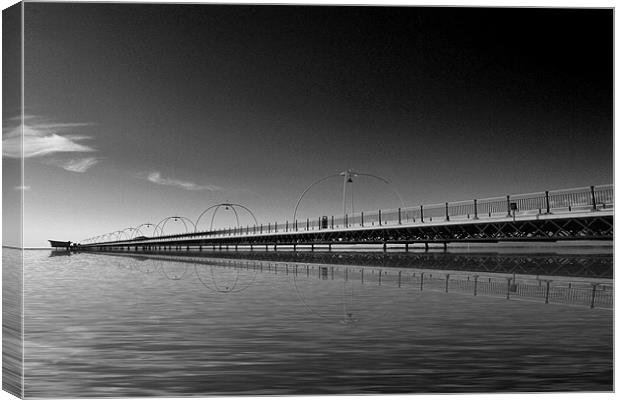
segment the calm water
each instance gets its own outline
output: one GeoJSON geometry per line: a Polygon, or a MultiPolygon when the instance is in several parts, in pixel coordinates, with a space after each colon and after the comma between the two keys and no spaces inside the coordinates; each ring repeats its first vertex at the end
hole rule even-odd
{"type": "MultiPolygon", "coordinates": [[[[51,256],[49,251],[25,251],[25,395],[41,397],[125,396],[169,396],[235,394],[409,393],[447,392],[612,390],[613,309],[553,303],[482,294],[475,296],[452,285],[448,294],[443,289],[443,271],[427,270],[424,291],[419,288],[419,266],[425,259],[409,258],[411,270],[404,259],[395,268],[373,256],[361,268],[359,259],[342,257],[340,263],[314,259],[258,260],[199,258],[134,257],[83,253],[51,256]]],[[[519,261],[524,256],[484,255],[478,262],[468,256],[476,274],[488,280],[504,279],[499,265],[516,265],[525,280],[565,269],[567,277],[554,276],[554,282],[582,284],[595,280],[612,284],[603,271],[612,257],[563,255],[560,261],[519,261]]],[[[446,264],[454,270],[461,255],[443,254],[441,262],[433,261],[433,267],[446,264]]],[[[458,273],[465,282],[472,275],[465,265],[458,273]]]]}

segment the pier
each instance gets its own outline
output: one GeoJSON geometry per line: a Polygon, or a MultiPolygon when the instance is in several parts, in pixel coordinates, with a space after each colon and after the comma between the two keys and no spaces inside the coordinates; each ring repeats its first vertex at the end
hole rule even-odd
{"type": "MultiPolygon", "coordinates": [[[[614,185],[604,185],[488,198],[356,213],[337,217],[324,215],[311,219],[264,223],[203,231],[194,230],[179,234],[165,235],[156,229],[153,236],[122,237],[123,231],[84,240],[75,246],[80,251],[126,251],[130,252],[223,250],[228,251],[296,251],[335,250],[350,246],[365,247],[376,247],[385,251],[394,247],[408,252],[413,246],[442,246],[446,250],[448,243],[550,242],[571,241],[613,241],[614,185]]],[[[168,217],[162,221],[179,218],[188,229],[194,224],[186,217],[168,217]]]]}

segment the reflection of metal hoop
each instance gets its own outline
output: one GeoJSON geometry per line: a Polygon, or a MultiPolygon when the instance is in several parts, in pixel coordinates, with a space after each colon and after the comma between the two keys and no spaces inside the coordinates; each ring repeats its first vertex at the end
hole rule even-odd
{"type": "Polygon", "coordinates": [[[180,275],[182,276],[169,276],[167,272],[166,271],[164,263],[163,262],[159,269],[160,270],[166,279],[171,280],[181,280],[184,278],[188,271],[188,266],[184,264],[184,269],[182,274],[180,275]]]}
{"type": "Polygon", "coordinates": [[[220,288],[215,278],[212,265],[208,266],[210,267],[211,278],[214,287],[212,287],[206,283],[200,275],[198,271],[199,265],[195,265],[195,272],[197,277],[203,286],[212,291],[218,293],[238,293],[244,291],[252,285],[256,279],[258,271],[254,265],[254,274],[251,281],[244,287],[238,288],[237,287],[239,280],[239,272],[237,269],[235,279],[232,285],[225,288],[220,288]]]}
{"type": "Polygon", "coordinates": [[[132,271],[136,271],[147,274],[152,274],[157,272],[157,267],[153,268],[149,268],[148,259],[141,257],[134,257],[130,256],[127,262],[127,268],[132,271]]]}
{"type": "Polygon", "coordinates": [[[159,236],[164,236],[164,230],[165,226],[169,220],[173,219],[176,221],[180,220],[183,224],[185,228],[185,233],[189,233],[188,227],[185,221],[189,222],[195,229],[195,226],[193,222],[188,218],[180,216],[171,216],[165,218],[156,225],[155,230],[156,232],[159,228],[159,236]]]}
{"type": "Polygon", "coordinates": [[[153,274],[157,272],[158,270],[156,266],[152,268],[149,267],[150,264],[148,259],[144,257],[131,257],[133,264],[132,268],[142,273],[147,274],[153,274]]]}
{"type": "Polygon", "coordinates": [[[155,258],[153,258],[149,261],[151,261],[154,269],[153,270],[154,272],[158,272],[161,271],[164,262],[163,261],[163,260],[155,258]]]}
{"type": "MultiPolygon", "coordinates": [[[[354,318],[350,305],[354,305],[354,281],[345,279],[342,283],[342,293],[341,298],[342,312],[342,316],[339,322],[345,324],[357,322],[359,318],[354,318]]],[[[318,311],[317,309],[309,304],[306,298],[301,292],[297,283],[297,275],[295,272],[292,279],[295,291],[298,297],[306,309],[323,319],[332,321],[336,314],[327,315],[323,312],[318,311]]],[[[384,316],[389,314],[389,311],[385,311],[381,314],[370,318],[365,317],[364,320],[367,321],[384,316]]],[[[368,311],[364,306],[361,310],[368,311]]],[[[327,266],[319,265],[317,266],[327,268],[327,266]]],[[[335,302],[332,306],[336,306],[335,302]]],[[[373,311],[374,314],[377,311],[373,311]]]]}
{"type": "Polygon", "coordinates": [[[195,232],[198,232],[198,226],[201,219],[209,210],[215,209],[212,216],[209,230],[213,230],[213,224],[215,216],[220,207],[226,207],[226,208],[230,207],[235,215],[238,228],[240,224],[239,216],[235,207],[241,208],[248,212],[252,217],[254,219],[255,225],[258,225],[257,219],[250,209],[244,206],[239,204],[233,203],[221,203],[209,207],[201,213],[196,221],[195,226],[195,232]]]}
{"type": "MultiPolygon", "coordinates": [[[[298,297],[306,308],[312,313],[318,316],[323,319],[327,320],[331,320],[331,318],[322,314],[309,305],[305,298],[300,291],[297,285],[296,274],[293,274],[293,282],[296,293],[298,297]]],[[[344,299],[343,300],[343,312],[344,318],[340,322],[344,323],[353,322],[352,318],[347,318],[346,307],[344,299]]],[[[346,282],[343,282],[343,296],[344,298],[344,293],[346,282]]]]}

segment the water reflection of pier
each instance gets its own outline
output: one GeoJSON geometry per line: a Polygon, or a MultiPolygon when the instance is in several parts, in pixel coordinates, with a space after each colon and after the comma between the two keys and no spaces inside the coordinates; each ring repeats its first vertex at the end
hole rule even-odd
{"type": "MultiPolygon", "coordinates": [[[[390,288],[414,290],[419,292],[430,291],[492,297],[510,300],[526,300],[548,303],[587,306],[591,308],[611,308],[613,304],[613,279],[602,279],[574,278],[558,275],[541,279],[521,264],[517,263],[508,269],[498,272],[498,267],[484,273],[469,269],[461,264],[461,268],[425,268],[417,267],[399,268],[395,263],[402,262],[402,256],[389,257],[389,264],[382,255],[358,254],[353,257],[342,257],[343,263],[312,262],[296,260],[240,259],[236,257],[222,258],[213,258],[166,254],[162,255],[137,256],[124,253],[104,253],[108,256],[129,260],[124,266],[144,272],[160,272],[166,279],[175,280],[196,278],[211,291],[222,293],[233,293],[245,290],[256,281],[257,274],[288,276],[302,302],[308,307],[308,296],[301,293],[300,286],[310,282],[323,281],[341,282],[343,295],[352,296],[353,284],[357,291],[373,288],[390,288]],[[222,271],[233,271],[235,275],[229,276],[230,283],[221,284],[216,280],[223,277],[222,271]],[[360,257],[367,261],[366,265],[355,265],[354,260],[360,257]],[[181,269],[172,275],[168,270],[175,266],[181,269]],[[524,273],[517,272],[515,268],[520,265],[524,269],[524,273]],[[384,259],[384,264],[372,265],[379,259],[384,259]]],[[[553,271],[557,273],[560,269],[556,267],[553,271]]],[[[436,260],[432,263],[442,264],[436,260]]]]}
{"type": "MultiPolygon", "coordinates": [[[[248,259],[265,261],[365,266],[391,268],[412,268],[451,271],[467,271],[473,273],[488,273],[518,274],[554,277],[613,279],[613,256],[609,254],[569,254],[547,253],[526,254],[520,253],[447,253],[442,252],[414,253],[352,252],[341,253],[329,252],[317,252],[313,253],[301,252],[259,252],[245,253],[244,252],[202,252],[199,258],[208,257],[227,259],[248,259]]],[[[192,253],[182,252],[165,252],[169,256],[193,257],[192,253]]],[[[138,258],[157,255],[159,253],[148,253],[147,255],[131,256],[138,258]]]]}

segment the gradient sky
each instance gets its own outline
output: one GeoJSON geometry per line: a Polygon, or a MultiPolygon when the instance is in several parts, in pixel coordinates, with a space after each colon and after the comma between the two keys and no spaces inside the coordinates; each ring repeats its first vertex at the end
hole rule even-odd
{"type": "MultiPolygon", "coordinates": [[[[47,246],[46,239],[76,240],[178,215],[194,220],[206,207],[223,202],[240,203],[253,210],[260,222],[291,220],[298,196],[312,181],[350,168],[389,179],[408,205],[414,205],[609,183],[613,183],[613,15],[611,10],[357,7],[25,3],[25,119],[24,246],[47,246]]],[[[341,214],[342,181],[334,178],[311,189],[300,206],[300,218],[341,214]]],[[[399,200],[381,181],[359,177],[353,184],[356,210],[399,207],[399,200]]],[[[10,128],[10,111],[4,110],[3,157],[12,161],[15,141],[10,128]]],[[[218,226],[233,226],[232,214],[222,211],[215,220],[218,226]]],[[[242,224],[251,223],[242,213],[242,224]]]]}

